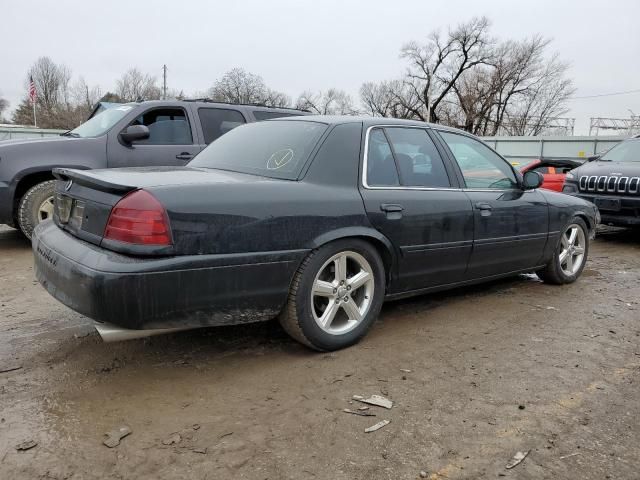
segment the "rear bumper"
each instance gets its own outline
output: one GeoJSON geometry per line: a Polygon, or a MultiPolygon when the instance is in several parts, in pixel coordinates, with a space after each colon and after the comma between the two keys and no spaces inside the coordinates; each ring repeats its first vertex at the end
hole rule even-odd
{"type": "Polygon", "coordinates": [[[187,328],[245,323],[266,320],[277,315],[286,301],[290,282],[300,262],[307,252],[302,250],[278,252],[220,255],[202,255],[154,258],[139,258],[126,256],[89,244],[66,233],[49,220],[37,226],[32,238],[36,277],[51,295],[70,308],[95,320],[130,329],[187,328]]]}
{"type": "Polygon", "coordinates": [[[597,195],[578,193],[572,195],[596,204],[596,199],[600,198],[605,199],[619,199],[621,207],[620,211],[611,211],[600,208],[601,224],[606,225],[629,226],[640,226],[640,198],[610,195],[597,195]]]}

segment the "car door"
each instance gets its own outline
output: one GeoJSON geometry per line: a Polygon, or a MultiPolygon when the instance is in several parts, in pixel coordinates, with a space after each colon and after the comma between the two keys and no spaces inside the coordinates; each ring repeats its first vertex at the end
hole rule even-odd
{"type": "Polygon", "coordinates": [[[194,132],[192,126],[192,121],[187,110],[181,107],[164,107],[150,107],[130,121],[124,128],[133,125],[145,125],[149,130],[149,138],[127,144],[122,141],[117,132],[110,134],[107,155],[108,167],[170,166],[184,165],[190,161],[201,149],[194,140],[194,132]]]}
{"type": "Polygon", "coordinates": [[[446,131],[437,132],[448,148],[450,154],[457,164],[465,186],[465,192],[474,208],[474,243],[467,274],[470,279],[487,277],[539,266],[547,240],[549,218],[548,205],[544,196],[538,190],[523,190],[511,165],[482,142],[467,135],[446,131]]]}
{"type": "Polygon", "coordinates": [[[471,251],[473,235],[473,213],[469,199],[460,188],[452,167],[443,157],[425,128],[389,126],[377,127],[367,129],[364,148],[361,193],[370,222],[393,243],[399,260],[390,293],[417,290],[456,282],[463,279],[471,251]]]}

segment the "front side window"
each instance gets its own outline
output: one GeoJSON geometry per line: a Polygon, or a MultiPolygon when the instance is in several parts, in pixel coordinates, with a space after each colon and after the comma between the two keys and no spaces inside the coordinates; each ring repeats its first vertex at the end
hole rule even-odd
{"type": "Polygon", "coordinates": [[[297,179],[311,153],[327,128],[326,124],[317,122],[291,120],[293,121],[275,121],[250,123],[234,129],[213,142],[194,158],[189,166],[233,171],[283,179],[297,179]]]}
{"type": "Polygon", "coordinates": [[[453,154],[462,172],[467,188],[498,189],[509,189],[517,187],[517,179],[510,165],[483,143],[467,136],[448,132],[439,132],[453,154]]]}
{"type": "Polygon", "coordinates": [[[135,142],[135,144],[154,145],[189,145],[193,143],[191,129],[185,111],[180,108],[157,108],[148,110],[133,121],[130,125],[144,125],[148,127],[149,131],[149,138],[135,142]]]}
{"type": "Polygon", "coordinates": [[[605,161],[622,162],[640,162],[640,139],[635,139],[629,140],[620,143],[615,146],[602,155],[601,160],[605,161]]]}
{"type": "Polygon", "coordinates": [[[209,144],[231,130],[245,123],[246,123],[244,116],[237,110],[214,108],[199,108],[198,112],[204,135],[205,144],[209,144]]]}

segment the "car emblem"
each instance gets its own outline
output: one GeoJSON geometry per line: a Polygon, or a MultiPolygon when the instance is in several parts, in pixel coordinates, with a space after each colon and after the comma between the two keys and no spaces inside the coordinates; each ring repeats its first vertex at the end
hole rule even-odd
{"type": "Polygon", "coordinates": [[[615,175],[618,176],[622,175],[622,173],[612,172],[611,175],[615,175]]]}
{"type": "Polygon", "coordinates": [[[69,191],[71,188],[73,184],[73,181],[71,180],[69,180],[66,185],[65,187],[65,191],[69,191]]]}

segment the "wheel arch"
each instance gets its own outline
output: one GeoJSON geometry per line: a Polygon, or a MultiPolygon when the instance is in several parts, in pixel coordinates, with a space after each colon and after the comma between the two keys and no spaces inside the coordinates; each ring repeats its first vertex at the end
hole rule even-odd
{"type": "MultiPolygon", "coordinates": [[[[63,165],[53,165],[55,166],[38,167],[27,169],[21,172],[20,176],[15,181],[15,187],[13,192],[12,207],[12,216],[15,222],[20,200],[29,189],[40,183],[51,180],[55,180],[52,171],[54,168],[61,167],[66,167],[63,165]]],[[[71,165],[67,165],[66,168],[85,169],[89,169],[85,166],[71,165]]]]}
{"type": "Polygon", "coordinates": [[[334,241],[352,238],[363,240],[371,244],[381,256],[385,270],[386,283],[388,287],[397,264],[397,255],[392,244],[387,237],[374,229],[365,227],[346,227],[326,232],[313,239],[310,246],[312,250],[334,241]]]}

